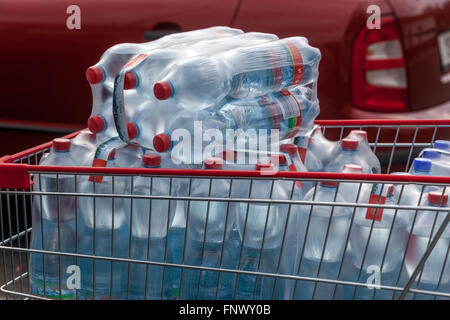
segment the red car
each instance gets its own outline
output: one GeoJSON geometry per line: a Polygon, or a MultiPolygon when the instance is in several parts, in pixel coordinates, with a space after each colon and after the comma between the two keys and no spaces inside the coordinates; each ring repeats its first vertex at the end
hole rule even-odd
{"type": "Polygon", "coordinates": [[[226,0],[134,0],[122,1],[78,0],[80,29],[69,29],[65,23],[73,17],[68,7],[73,4],[73,0],[3,0],[0,4],[0,29],[2,68],[0,91],[2,102],[0,110],[1,154],[10,154],[85,126],[90,112],[92,100],[89,85],[85,78],[85,68],[96,63],[107,48],[120,42],[142,42],[152,40],[168,33],[202,28],[214,25],[225,25],[252,31],[273,33],[281,37],[300,35],[308,38],[311,45],[320,48],[322,55],[318,90],[321,107],[320,119],[397,118],[450,118],[450,0],[428,0],[416,1],[394,0],[226,0]],[[370,24],[373,8],[381,9],[381,29],[373,29],[370,24]]]}

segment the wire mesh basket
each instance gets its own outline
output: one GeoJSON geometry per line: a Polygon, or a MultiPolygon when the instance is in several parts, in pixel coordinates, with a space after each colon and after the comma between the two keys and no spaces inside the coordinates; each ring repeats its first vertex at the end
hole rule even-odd
{"type": "Polygon", "coordinates": [[[447,194],[450,187],[450,177],[391,175],[386,173],[407,171],[414,157],[424,148],[432,146],[436,139],[450,139],[450,121],[446,120],[366,120],[362,121],[317,121],[326,136],[336,139],[342,138],[352,129],[367,130],[370,145],[381,161],[384,174],[365,174],[310,172],[281,172],[268,176],[255,171],[194,170],[39,166],[39,158],[52,147],[50,142],[0,160],[1,293],[5,299],[417,299],[450,299],[450,263],[448,259],[450,239],[446,230],[450,217],[447,206],[428,207],[419,200],[432,189],[447,194]],[[137,179],[148,179],[149,194],[121,193],[94,189],[84,190],[78,182],[92,175],[99,175],[112,180],[112,186],[125,178],[132,186],[137,179]],[[316,201],[315,190],[311,200],[295,200],[294,191],[298,181],[316,185],[320,182],[337,182],[335,194],[331,201],[316,201]],[[32,224],[32,214],[36,206],[42,207],[50,199],[56,200],[52,223],[55,241],[49,246],[44,245],[46,233],[42,216],[38,227],[32,224]],[[433,212],[435,217],[430,235],[418,237],[413,231],[421,212],[433,212]],[[394,203],[378,196],[377,201],[360,201],[363,193],[378,187],[381,192],[394,188],[397,195],[394,203]],[[51,176],[61,186],[69,181],[73,184],[72,192],[48,191],[35,183],[51,176]],[[350,184],[356,187],[355,201],[337,201],[338,189],[350,184]],[[90,230],[81,229],[79,222],[85,206],[91,207],[94,216],[90,230]],[[288,185],[291,191],[287,198],[272,197],[272,191],[277,183],[288,185]],[[133,224],[133,217],[142,203],[147,210],[144,214],[149,222],[142,226],[133,224]],[[267,198],[250,197],[250,191],[258,185],[271,190],[267,198]],[[207,195],[196,195],[191,187],[200,181],[209,185],[207,195]],[[415,206],[403,201],[409,194],[413,184],[419,194],[415,206]],[[260,236],[257,242],[253,237],[256,223],[254,218],[256,206],[260,215],[260,236]],[[223,216],[222,231],[208,229],[216,216],[223,216]],[[364,226],[357,222],[359,212],[374,215],[364,226]],[[178,210],[182,210],[185,219],[179,224],[170,223],[178,210]],[[201,241],[190,240],[193,228],[200,229],[201,241]],[[195,225],[191,217],[203,213],[203,225],[195,225]],[[391,218],[382,229],[377,218],[383,215],[391,218]],[[224,181],[228,189],[218,194],[215,185],[224,181]],[[167,188],[154,192],[151,186],[162,182],[167,188]],[[39,248],[30,244],[34,233],[41,243],[39,248]],[[182,182],[186,188],[184,194],[173,190],[182,182]],[[233,188],[246,182],[248,186],[235,192],[233,188]],[[116,224],[124,218],[125,233],[116,224]],[[399,226],[400,217],[406,217],[408,224],[399,226]],[[144,236],[137,237],[133,234],[135,226],[144,236]],[[31,281],[40,285],[40,291],[33,290],[31,281]],[[152,221],[166,221],[157,227],[152,227],[152,221]],[[120,210],[129,212],[123,217],[117,217],[120,210]],[[68,202],[73,203],[72,210],[63,205],[68,202]],[[87,241],[91,243],[88,251],[83,243],[87,241]],[[104,222],[105,211],[111,221],[104,222]],[[210,239],[213,232],[217,233],[214,241],[210,239]],[[313,214],[325,210],[327,215],[313,214]]]}

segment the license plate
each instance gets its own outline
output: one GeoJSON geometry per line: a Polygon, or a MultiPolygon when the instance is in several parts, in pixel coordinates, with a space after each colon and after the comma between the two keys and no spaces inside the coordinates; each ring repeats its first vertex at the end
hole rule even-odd
{"type": "Polygon", "coordinates": [[[450,71],[450,30],[449,30],[438,35],[438,43],[441,61],[442,69],[443,67],[444,72],[449,71],[450,71]]]}

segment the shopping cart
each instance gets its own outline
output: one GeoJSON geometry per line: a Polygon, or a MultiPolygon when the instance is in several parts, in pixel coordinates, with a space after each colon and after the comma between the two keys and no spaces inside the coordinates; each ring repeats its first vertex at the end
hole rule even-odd
{"type": "MultiPolygon", "coordinates": [[[[183,275],[189,270],[195,270],[203,274],[212,272],[217,274],[218,283],[216,297],[218,297],[220,277],[226,274],[233,276],[236,285],[241,277],[253,277],[255,289],[251,298],[260,300],[256,288],[260,282],[268,283],[264,279],[270,279],[271,292],[269,298],[279,298],[275,293],[278,284],[290,282],[290,289],[283,299],[295,299],[303,288],[308,287],[311,291],[308,299],[320,299],[321,287],[331,288],[331,299],[358,299],[362,290],[371,299],[383,298],[394,299],[449,299],[450,295],[449,239],[442,236],[450,218],[448,208],[438,207],[432,209],[439,215],[445,215],[443,222],[425,246],[414,270],[406,270],[407,258],[406,253],[411,242],[411,233],[405,239],[398,273],[389,285],[378,283],[369,287],[364,268],[352,269],[350,240],[355,212],[361,208],[372,208],[376,211],[394,209],[394,218],[399,211],[408,212],[415,224],[417,212],[428,208],[418,203],[414,206],[400,204],[403,192],[409,184],[416,184],[423,195],[429,186],[437,186],[448,192],[450,185],[450,177],[413,176],[380,174],[357,174],[278,172],[274,175],[263,175],[255,171],[181,170],[159,169],[71,167],[38,166],[39,158],[52,147],[50,142],[13,155],[0,158],[0,218],[1,240],[0,247],[2,267],[0,271],[1,291],[5,299],[48,299],[56,297],[40,296],[29,293],[28,265],[31,254],[42,254],[43,258],[50,255],[58,258],[91,259],[112,263],[122,263],[128,266],[135,264],[147,267],[158,266],[165,270],[169,268],[180,270],[180,299],[184,298],[182,293],[183,275]],[[43,196],[72,197],[77,203],[82,198],[128,199],[132,202],[145,199],[150,202],[156,200],[183,201],[189,205],[193,201],[251,204],[257,203],[272,206],[284,205],[289,208],[285,222],[283,239],[276,262],[271,270],[260,270],[261,254],[255,270],[249,270],[242,267],[242,248],[236,268],[226,268],[220,263],[216,266],[192,265],[185,263],[185,255],[180,263],[143,259],[119,258],[112,255],[83,254],[61,250],[38,250],[30,248],[32,202],[41,200],[43,196]],[[206,179],[211,183],[218,179],[226,179],[232,183],[244,179],[252,181],[267,180],[273,185],[277,180],[291,182],[294,190],[294,181],[310,182],[327,181],[338,182],[338,187],[343,183],[352,182],[359,185],[358,197],[364,183],[379,184],[382,189],[394,184],[400,193],[397,204],[346,202],[321,202],[298,200],[250,199],[244,194],[240,197],[213,197],[175,196],[170,193],[166,196],[122,194],[79,193],[77,189],[72,193],[33,191],[32,178],[43,174],[56,176],[57,181],[62,175],[77,177],[93,175],[111,176],[112,178],[127,177],[132,181],[138,176],[169,179],[171,186],[173,180],[183,178],[191,185],[194,179],[206,179]],[[295,272],[287,274],[280,271],[280,261],[284,250],[288,217],[297,208],[302,206],[311,211],[318,206],[332,207],[322,252],[336,239],[328,240],[333,211],[340,207],[350,208],[352,215],[341,256],[336,265],[337,274],[331,277],[326,271],[324,253],[317,263],[318,268],[311,274],[302,271],[305,245],[310,225],[308,220],[303,246],[299,252],[295,272]],[[420,287],[422,271],[437,244],[442,252],[443,265],[438,277],[439,281],[431,290],[420,287]],[[351,269],[352,278],[347,276],[351,269]]],[[[384,172],[407,171],[412,161],[421,149],[431,146],[436,139],[448,139],[450,135],[450,120],[360,120],[342,121],[316,121],[322,127],[325,135],[341,139],[352,129],[367,130],[371,149],[381,158],[384,172]]],[[[390,240],[394,238],[395,234],[392,226],[384,246],[380,270],[387,261],[390,240]]],[[[368,240],[363,252],[363,262],[369,253],[368,240]]],[[[239,298],[239,290],[235,285],[232,298],[239,298]]],[[[264,238],[267,226],[266,220],[260,252],[264,249],[264,238]]],[[[368,236],[375,232],[372,224],[368,236]]],[[[72,298],[79,298],[77,290],[72,298]]],[[[70,139],[78,133],[65,136],[70,139]]],[[[128,272],[128,281],[134,276],[128,272]]],[[[60,288],[66,284],[59,281],[60,288]]],[[[245,229],[241,239],[245,239],[245,229]]]]}

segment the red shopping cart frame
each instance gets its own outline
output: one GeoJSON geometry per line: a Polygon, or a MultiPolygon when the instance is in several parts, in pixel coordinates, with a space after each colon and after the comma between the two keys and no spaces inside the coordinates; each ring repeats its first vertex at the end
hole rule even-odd
{"type": "MultiPolygon", "coordinates": [[[[31,188],[32,184],[30,177],[30,172],[68,173],[78,174],[107,175],[156,175],[179,176],[237,177],[263,177],[317,180],[321,181],[324,180],[381,181],[387,181],[409,183],[425,183],[450,184],[450,177],[424,176],[413,176],[382,174],[363,174],[341,173],[315,172],[278,172],[269,175],[256,171],[205,170],[183,169],[175,169],[125,168],[75,167],[33,165],[21,163],[15,163],[15,161],[28,157],[51,147],[52,141],[48,142],[12,155],[4,156],[0,158],[0,189],[16,189],[27,190],[31,188]]],[[[318,125],[329,127],[360,126],[393,126],[393,128],[401,126],[409,126],[413,127],[422,126],[450,126],[450,121],[450,120],[386,120],[371,119],[367,120],[323,120],[314,122],[318,125]]],[[[74,137],[80,132],[78,131],[63,137],[69,139],[74,137]]],[[[448,133],[450,136],[450,127],[448,127],[448,133]]]]}

